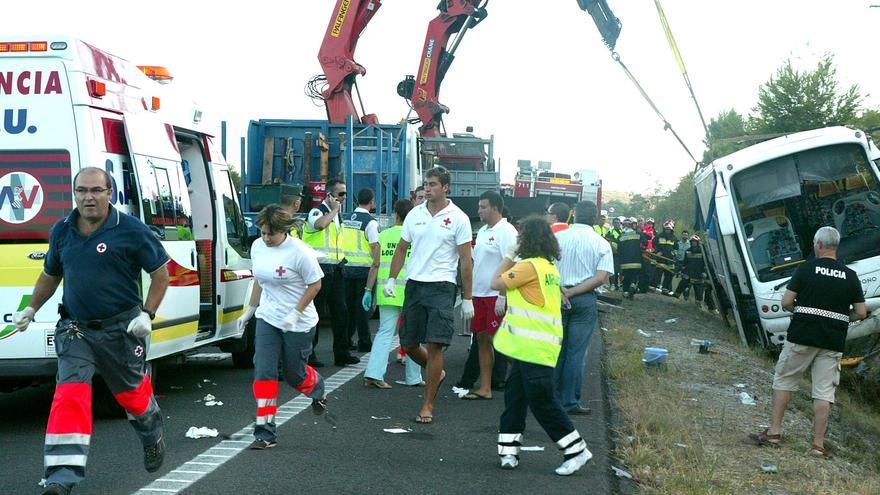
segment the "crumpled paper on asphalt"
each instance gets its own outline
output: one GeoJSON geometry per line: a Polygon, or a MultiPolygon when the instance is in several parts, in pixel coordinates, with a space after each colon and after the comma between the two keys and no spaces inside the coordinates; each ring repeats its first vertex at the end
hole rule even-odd
{"type": "Polygon", "coordinates": [[[187,438],[191,438],[196,439],[201,438],[214,437],[218,436],[218,430],[216,429],[205,427],[197,427],[193,426],[188,429],[185,435],[187,438]]]}

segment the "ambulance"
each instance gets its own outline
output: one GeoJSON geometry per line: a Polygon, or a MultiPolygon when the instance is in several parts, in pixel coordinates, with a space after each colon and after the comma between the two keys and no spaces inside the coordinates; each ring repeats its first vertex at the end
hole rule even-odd
{"type": "MultiPolygon", "coordinates": [[[[253,356],[253,326],[243,333],[236,328],[252,281],[247,231],[227,164],[204,125],[202,109],[176,89],[166,68],[136,65],[80,40],[64,37],[0,38],[0,316],[0,391],[10,391],[27,384],[52,378],[57,368],[53,332],[64,283],[36,315],[26,332],[16,332],[11,315],[27,306],[47,252],[50,228],[73,210],[72,178],[83,166],[103,167],[112,177],[112,206],[143,221],[160,240],[169,256],[170,285],[157,314],[147,351],[148,361],[178,355],[209,344],[232,351],[235,365],[248,366],[253,356]]],[[[142,295],[147,293],[150,277],[142,272],[142,295]]]]}

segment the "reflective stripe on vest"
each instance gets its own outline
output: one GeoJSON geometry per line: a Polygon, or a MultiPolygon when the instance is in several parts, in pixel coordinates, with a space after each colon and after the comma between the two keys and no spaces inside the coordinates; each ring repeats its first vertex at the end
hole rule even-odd
{"type": "Polygon", "coordinates": [[[369,243],[366,237],[365,230],[366,226],[375,219],[369,213],[359,212],[356,211],[350,215],[350,219],[342,221],[342,235],[341,246],[347,261],[347,267],[354,267],[369,268],[373,261],[369,243]]]}
{"type": "Polygon", "coordinates": [[[555,367],[560,352],[563,335],[561,312],[561,293],[558,269],[550,262],[542,258],[530,258],[520,262],[532,264],[536,271],[544,300],[544,306],[533,305],[526,300],[518,288],[507,290],[507,312],[493,342],[496,349],[500,352],[515,359],[540,365],[555,367]]]}
{"type": "Polygon", "coordinates": [[[402,226],[396,225],[382,231],[379,235],[380,257],[380,263],[377,275],[377,299],[376,304],[379,306],[395,306],[402,307],[404,302],[404,293],[406,282],[406,272],[405,265],[410,253],[408,249],[404,264],[396,279],[396,296],[392,298],[384,295],[382,290],[389,279],[390,273],[390,267],[394,253],[400,241],[402,226]]]}
{"type": "MultiPolygon", "coordinates": [[[[311,247],[319,251],[326,253],[326,256],[319,258],[319,263],[325,264],[334,263],[338,263],[345,257],[339,246],[341,239],[339,238],[340,230],[332,220],[323,230],[314,230],[308,221],[304,226],[302,240],[311,247]]],[[[325,211],[326,208],[317,207],[326,214],[329,210],[325,211]]]]}

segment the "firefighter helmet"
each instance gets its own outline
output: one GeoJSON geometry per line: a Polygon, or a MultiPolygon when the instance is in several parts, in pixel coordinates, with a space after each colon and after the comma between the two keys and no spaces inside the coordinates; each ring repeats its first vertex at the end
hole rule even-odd
{"type": "Polygon", "coordinates": [[[668,228],[674,230],[675,226],[675,224],[674,220],[670,219],[668,219],[663,223],[663,227],[666,228],[668,228]]]}
{"type": "Polygon", "coordinates": [[[699,243],[701,240],[699,236],[695,234],[696,235],[691,236],[690,241],[695,241],[699,243]]]}

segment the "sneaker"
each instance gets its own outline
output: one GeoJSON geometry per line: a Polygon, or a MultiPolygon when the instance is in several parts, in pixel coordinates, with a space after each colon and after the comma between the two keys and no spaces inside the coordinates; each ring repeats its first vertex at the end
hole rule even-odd
{"type": "Polygon", "coordinates": [[[502,469],[510,470],[515,469],[518,465],[518,460],[516,456],[512,455],[503,455],[500,459],[502,469]]]}
{"type": "Polygon", "coordinates": [[[386,389],[390,389],[393,387],[385,381],[371,378],[364,378],[363,383],[364,386],[369,388],[386,389]]]}
{"type": "Polygon", "coordinates": [[[265,440],[255,440],[248,448],[252,450],[263,450],[277,446],[277,442],[273,440],[269,441],[265,440]]]}
{"type": "Polygon", "coordinates": [[[165,445],[164,438],[160,438],[159,441],[152,445],[144,447],[144,464],[146,471],[152,473],[157,471],[162,466],[165,455],[165,445]]]}
{"type": "Polygon", "coordinates": [[[56,483],[52,483],[47,485],[42,493],[44,495],[68,495],[71,491],[62,485],[56,483]]]}
{"type": "Polygon", "coordinates": [[[313,399],[311,406],[312,410],[315,415],[320,415],[324,414],[327,410],[327,402],[326,397],[322,399],[313,399]]]}
{"type": "Polygon", "coordinates": [[[592,457],[591,452],[585,448],[578,456],[564,461],[562,465],[555,470],[556,474],[562,476],[568,476],[574,473],[584,466],[592,457]]]}

